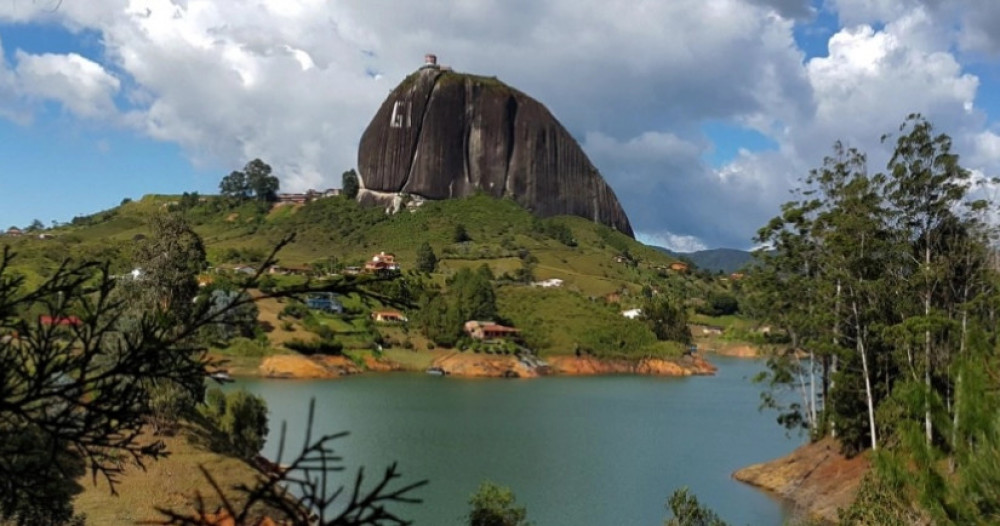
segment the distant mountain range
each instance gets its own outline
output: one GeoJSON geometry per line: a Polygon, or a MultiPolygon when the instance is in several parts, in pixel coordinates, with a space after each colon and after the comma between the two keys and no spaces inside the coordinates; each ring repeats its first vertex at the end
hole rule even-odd
{"type": "Polygon", "coordinates": [[[705,250],[687,253],[675,252],[662,247],[654,247],[672,256],[689,261],[699,268],[713,272],[731,273],[741,269],[752,261],[753,257],[751,252],[743,250],[724,248],[705,250]]]}

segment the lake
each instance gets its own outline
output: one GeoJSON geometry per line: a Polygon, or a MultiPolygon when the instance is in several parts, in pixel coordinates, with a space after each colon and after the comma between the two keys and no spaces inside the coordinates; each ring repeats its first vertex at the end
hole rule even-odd
{"type": "Polygon", "coordinates": [[[315,434],[348,431],[352,434],[334,444],[350,470],[342,481],[351,481],[356,467],[364,465],[369,476],[377,476],[393,461],[397,461],[405,483],[426,478],[431,482],[414,493],[424,504],[395,507],[400,515],[424,526],[461,524],[469,496],[486,478],[511,488],[536,526],[585,525],[661,525],[666,518],[665,500],[677,488],[686,486],[732,525],[780,525],[791,511],[774,498],[729,477],[739,467],[785,455],[802,442],[798,437],[787,438],[771,412],[758,412],[759,388],[748,380],[763,367],[760,361],[712,356],[719,370],[715,377],[669,378],[626,376],[586,377],[553,377],[529,380],[462,379],[407,373],[371,374],[329,381],[242,379],[234,384],[265,397],[270,409],[271,433],[263,454],[274,459],[282,420],[288,421],[288,443],[297,448],[302,444],[310,397],[317,399],[315,434]]]}

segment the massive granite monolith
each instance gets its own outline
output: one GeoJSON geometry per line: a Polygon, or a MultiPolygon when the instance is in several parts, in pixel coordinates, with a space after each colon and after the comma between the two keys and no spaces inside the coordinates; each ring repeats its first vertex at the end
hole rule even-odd
{"type": "Polygon", "coordinates": [[[573,138],[541,103],[493,78],[462,74],[440,67],[429,57],[428,63],[409,76],[391,92],[363,134],[359,148],[358,165],[362,188],[358,198],[362,203],[387,205],[402,194],[435,200],[462,197],[481,192],[497,197],[509,197],[541,217],[566,214],[580,216],[609,226],[633,237],[633,232],[627,217],[613,192],[573,138]]]}

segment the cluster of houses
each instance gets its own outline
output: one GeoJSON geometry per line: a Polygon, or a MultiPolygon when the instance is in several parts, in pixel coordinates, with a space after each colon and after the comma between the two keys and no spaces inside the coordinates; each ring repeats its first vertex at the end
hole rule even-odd
{"type": "MultiPolygon", "coordinates": [[[[376,254],[361,267],[347,267],[342,271],[347,275],[370,274],[381,276],[397,274],[402,270],[394,254],[382,251],[376,254]]],[[[316,274],[316,270],[309,265],[273,265],[266,271],[271,275],[287,275],[310,276],[316,274]]],[[[213,272],[220,273],[241,274],[252,275],[256,274],[258,269],[251,265],[239,263],[233,264],[221,264],[212,268],[213,272]]]]}
{"type": "MultiPolygon", "coordinates": [[[[690,269],[690,265],[681,261],[676,261],[668,265],[655,265],[657,266],[650,265],[650,268],[660,271],[669,271],[682,274],[687,273],[690,269]]],[[[617,255],[612,258],[616,263],[625,264],[635,264],[636,260],[624,255],[617,255]]]]}
{"type": "MultiPolygon", "coordinates": [[[[520,333],[519,329],[507,326],[491,321],[487,321],[469,320],[463,326],[463,331],[472,339],[483,341],[488,341],[505,340],[517,337],[520,333]]],[[[372,320],[382,323],[405,323],[409,319],[402,313],[395,310],[376,310],[371,313],[372,320]]]]}
{"type": "Polygon", "coordinates": [[[1,235],[8,237],[22,237],[26,236],[35,237],[38,239],[52,239],[54,236],[48,233],[40,233],[36,234],[30,231],[26,231],[14,226],[12,226],[5,231],[1,235]]]}

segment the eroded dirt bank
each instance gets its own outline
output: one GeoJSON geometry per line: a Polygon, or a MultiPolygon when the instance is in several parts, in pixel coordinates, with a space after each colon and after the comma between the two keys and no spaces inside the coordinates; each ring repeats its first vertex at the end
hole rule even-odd
{"type": "Polygon", "coordinates": [[[732,474],[735,479],[772,492],[792,502],[805,515],[834,523],[837,518],[837,509],[851,505],[861,480],[869,465],[867,455],[861,455],[848,459],[839,453],[839,446],[835,440],[826,438],[820,441],[800,447],[787,456],[741,469],[732,474]]]}
{"type": "Polygon", "coordinates": [[[713,375],[716,371],[716,367],[701,357],[690,356],[674,359],[646,358],[638,361],[597,359],[593,357],[557,356],[547,358],[543,361],[521,358],[511,355],[481,354],[455,351],[428,358],[427,367],[406,366],[385,358],[376,358],[370,355],[363,355],[364,367],[346,357],[334,356],[275,355],[264,358],[257,370],[240,370],[242,375],[276,378],[327,379],[356,374],[366,371],[423,371],[429,368],[442,374],[460,377],[505,377],[528,378],[550,375],[581,376],[615,374],[631,374],[659,376],[713,375]]]}

